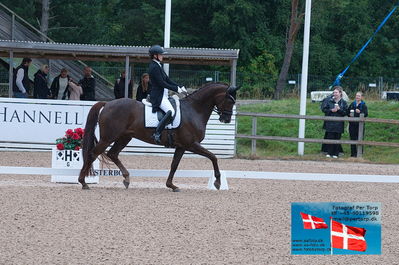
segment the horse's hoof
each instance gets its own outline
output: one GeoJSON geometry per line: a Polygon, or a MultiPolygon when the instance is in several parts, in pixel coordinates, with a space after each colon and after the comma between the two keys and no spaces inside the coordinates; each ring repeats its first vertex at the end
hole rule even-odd
{"type": "Polygon", "coordinates": [[[218,190],[220,190],[220,185],[221,187],[220,183],[215,181],[214,184],[215,188],[218,190]]]}
{"type": "Polygon", "coordinates": [[[173,192],[180,192],[181,190],[177,187],[173,189],[173,192]]]}
{"type": "Polygon", "coordinates": [[[82,185],[82,189],[85,190],[89,190],[90,189],[88,185],[87,184],[83,184],[85,185],[82,185]]]}
{"type": "Polygon", "coordinates": [[[126,189],[128,189],[130,182],[128,182],[124,180],[123,179],[123,183],[126,189]]]}

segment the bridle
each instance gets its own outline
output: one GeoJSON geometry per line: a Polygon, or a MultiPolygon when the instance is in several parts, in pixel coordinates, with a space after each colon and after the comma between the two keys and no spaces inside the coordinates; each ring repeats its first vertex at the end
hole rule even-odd
{"type": "MultiPolygon", "coordinates": [[[[233,111],[225,110],[221,110],[216,106],[218,105],[215,105],[213,111],[215,111],[219,116],[226,115],[230,115],[230,117],[233,113],[233,111]]],[[[234,105],[236,101],[234,98],[231,94],[227,92],[228,94],[228,96],[226,95],[223,100],[223,102],[221,102],[221,105],[223,105],[223,103],[224,103],[226,99],[231,99],[233,102],[234,105]]]]}

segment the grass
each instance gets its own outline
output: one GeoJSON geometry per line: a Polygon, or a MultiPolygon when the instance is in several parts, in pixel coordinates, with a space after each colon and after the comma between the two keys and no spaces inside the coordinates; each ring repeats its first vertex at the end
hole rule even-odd
{"type": "MultiPolygon", "coordinates": [[[[257,157],[262,158],[297,159],[307,159],[312,160],[324,157],[320,152],[321,145],[313,143],[305,143],[305,156],[297,156],[297,143],[293,142],[271,141],[261,141],[257,140],[257,157]]],[[[258,118],[257,123],[257,135],[297,137],[299,120],[295,119],[265,118],[258,118]]],[[[391,147],[364,146],[364,155],[362,159],[350,158],[350,145],[343,145],[345,155],[339,160],[354,161],[361,161],[377,163],[399,163],[399,148],[391,147]]],[[[286,100],[272,101],[264,104],[244,105],[239,107],[239,111],[264,113],[293,114],[299,114],[299,99],[284,99],[286,100]]],[[[371,141],[388,142],[399,142],[398,126],[389,124],[366,123],[365,140],[371,141]]],[[[394,101],[367,101],[370,118],[397,119],[399,112],[399,103],[394,101]]],[[[322,127],[323,121],[315,121],[307,120],[305,134],[306,138],[317,138],[321,139],[325,136],[322,127]]],[[[237,139],[237,153],[239,157],[251,157],[251,140],[245,139],[237,139]]],[[[251,135],[252,118],[239,116],[238,119],[238,133],[251,135]]],[[[321,112],[319,103],[313,103],[309,101],[307,104],[307,115],[325,115],[321,112]]],[[[346,122],[345,127],[345,131],[341,139],[349,139],[346,122]]]]}

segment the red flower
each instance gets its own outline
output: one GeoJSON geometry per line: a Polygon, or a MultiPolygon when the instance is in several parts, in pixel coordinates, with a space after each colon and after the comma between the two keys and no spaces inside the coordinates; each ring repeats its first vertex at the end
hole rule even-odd
{"type": "Polygon", "coordinates": [[[77,145],[74,150],[79,151],[80,149],[79,145],[78,147],[77,145]]]}
{"type": "Polygon", "coordinates": [[[57,149],[60,150],[64,150],[64,144],[60,143],[56,145],[57,149]]]}
{"type": "Polygon", "coordinates": [[[75,131],[75,133],[79,134],[81,137],[84,133],[84,130],[81,128],[77,128],[73,131],[75,131]]]}
{"type": "Polygon", "coordinates": [[[72,136],[74,133],[72,129],[68,129],[66,132],[66,136],[72,136]]]}
{"type": "Polygon", "coordinates": [[[79,134],[75,133],[73,133],[72,138],[72,139],[76,140],[80,139],[80,138],[79,134]]]}

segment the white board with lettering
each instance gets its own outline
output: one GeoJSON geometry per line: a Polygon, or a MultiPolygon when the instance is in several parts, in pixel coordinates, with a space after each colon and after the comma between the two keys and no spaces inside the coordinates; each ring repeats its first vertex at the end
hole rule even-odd
{"type": "MultiPolygon", "coordinates": [[[[97,102],[83,101],[51,100],[32,99],[0,98],[0,150],[27,150],[31,151],[40,150],[50,150],[55,146],[55,142],[57,138],[63,137],[67,129],[84,128],[85,126],[87,115],[91,107],[97,102]]],[[[205,138],[201,143],[205,148],[214,153],[217,157],[222,158],[233,157],[235,154],[235,147],[236,120],[235,109],[230,124],[225,124],[218,121],[219,116],[213,112],[207,125],[205,138]]],[[[134,138],[122,152],[125,153],[139,155],[173,155],[175,149],[149,144],[134,138]]],[[[194,156],[188,152],[188,156],[194,156]]]]}

